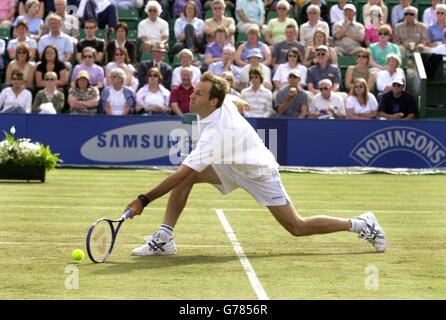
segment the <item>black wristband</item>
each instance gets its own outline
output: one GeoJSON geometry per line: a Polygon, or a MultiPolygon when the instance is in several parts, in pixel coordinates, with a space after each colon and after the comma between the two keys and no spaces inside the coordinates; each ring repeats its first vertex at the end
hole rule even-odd
{"type": "Polygon", "coordinates": [[[150,201],[144,194],[140,194],[139,196],[138,194],[138,199],[140,200],[143,207],[146,207],[150,202],[150,201]]]}

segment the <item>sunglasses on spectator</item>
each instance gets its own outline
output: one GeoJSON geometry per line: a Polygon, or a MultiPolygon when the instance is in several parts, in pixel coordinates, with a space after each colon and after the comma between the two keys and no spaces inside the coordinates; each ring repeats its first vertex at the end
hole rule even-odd
{"type": "Polygon", "coordinates": [[[435,13],[438,14],[444,15],[445,13],[446,12],[438,11],[435,13]]]}
{"type": "Polygon", "coordinates": [[[318,53],[315,55],[320,56],[324,56],[327,54],[323,53],[318,53]]]}
{"type": "Polygon", "coordinates": [[[287,10],[287,8],[285,7],[277,7],[277,10],[287,10]]]}
{"type": "Polygon", "coordinates": [[[115,56],[124,56],[124,54],[122,53],[115,53],[115,56]]]}
{"type": "Polygon", "coordinates": [[[406,16],[409,16],[407,15],[413,16],[416,14],[411,12],[407,12],[403,14],[406,16]]]}
{"type": "Polygon", "coordinates": [[[51,78],[45,78],[46,81],[54,81],[57,79],[51,78]]]}
{"type": "Polygon", "coordinates": [[[87,27],[86,25],[85,29],[95,29],[96,27],[95,26],[91,26],[87,27]]]}
{"type": "Polygon", "coordinates": [[[388,33],[379,33],[380,37],[381,35],[386,36],[390,34],[388,33]]]}
{"type": "Polygon", "coordinates": [[[12,77],[11,79],[15,81],[23,80],[23,78],[17,77],[12,77]]]}
{"type": "Polygon", "coordinates": [[[297,58],[297,55],[293,54],[289,54],[288,57],[297,58]]]}
{"type": "Polygon", "coordinates": [[[150,9],[147,11],[152,12],[157,12],[157,9],[150,9]]]}
{"type": "Polygon", "coordinates": [[[364,55],[359,55],[356,57],[361,58],[368,58],[368,56],[364,55]]]}
{"type": "Polygon", "coordinates": [[[157,79],[158,75],[154,74],[149,74],[148,78],[149,76],[149,78],[154,77],[156,77],[157,79]]]}
{"type": "Polygon", "coordinates": [[[288,76],[291,78],[295,79],[299,78],[295,75],[293,74],[288,76]]]}
{"type": "Polygon", "coordinates": [[[392,84],[393,87],[403,87],[403,85],[396,83],[392,84]]]}

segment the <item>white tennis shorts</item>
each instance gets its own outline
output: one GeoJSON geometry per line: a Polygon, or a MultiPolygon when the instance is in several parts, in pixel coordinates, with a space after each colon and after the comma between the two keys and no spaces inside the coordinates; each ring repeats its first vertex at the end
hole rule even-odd
{"type": "Polygon", "coordinates": [[[274,170],[273,172],[266,174],[260,174],[258,167],[241,166],[225,164],[212,164],[212,167],[221,181],[221,185],[214,185],[222,194],[226,194],[240,187],[249,193],[261,204],[267,206],[281,206],[291,202],[291,201],[282,183],[278,170],[274,170]]]}

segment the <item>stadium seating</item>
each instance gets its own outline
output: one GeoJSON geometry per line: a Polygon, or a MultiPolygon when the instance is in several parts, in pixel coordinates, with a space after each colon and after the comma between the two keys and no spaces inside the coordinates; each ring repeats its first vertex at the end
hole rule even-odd
{"type": "Polygon", "coordinates": [[[119,8],[118,11],[118,17],[119,21],[126,22],[130,31],[136,29],[139,22],[139,13],[137,9],[123,9],[119,8]]]}

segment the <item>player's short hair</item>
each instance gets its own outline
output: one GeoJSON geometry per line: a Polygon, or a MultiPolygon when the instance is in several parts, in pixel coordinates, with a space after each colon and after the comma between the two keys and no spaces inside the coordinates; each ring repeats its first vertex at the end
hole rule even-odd
{"type": "Polygon", "coordinates": [[[210,72],[206,72],[204,73],[203,73],[200,79],[201,82],[210,82],[212,85],[209,92],[209,100],[216,98],[218,101],[216,107],[217,108],[221,107],[223,103],[225,96],[229,93],[230,89],[228,81],[210,72]]]}

